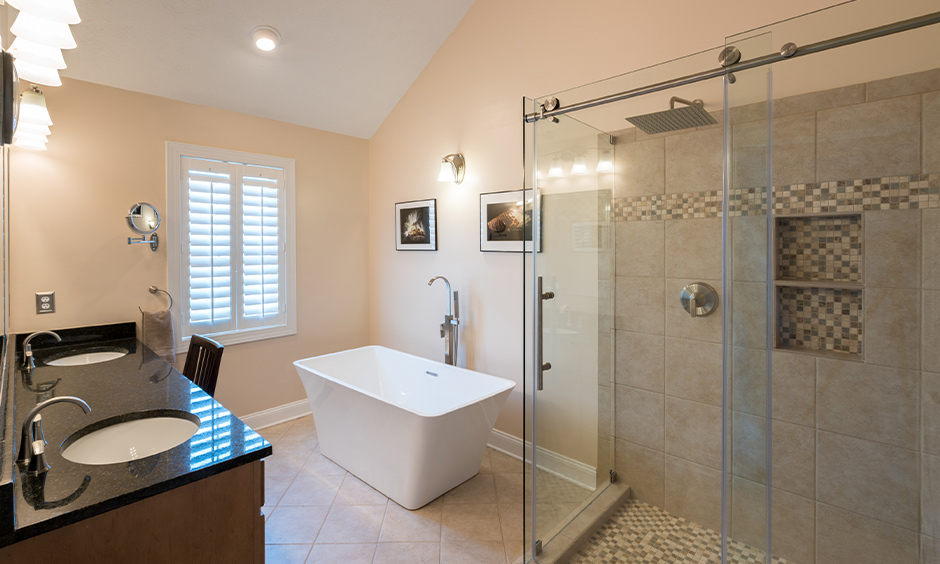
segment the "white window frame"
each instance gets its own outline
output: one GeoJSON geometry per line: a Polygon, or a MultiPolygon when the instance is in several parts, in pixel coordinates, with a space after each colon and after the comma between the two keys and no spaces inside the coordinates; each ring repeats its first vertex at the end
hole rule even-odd
{"type": "MultiPolygon", "coordinates": [[[[295,164],[294,159],[173,142],[166,144],[167,184],[167,195],[165,224],[167,228],[166,235],[168,289],[175,299],[172,311],[177,346],[181,351],[187,347],[191,336],[184,336],[182,331],[184,304],[182,261],[184,252],[182,230],[188,228],[188,221],[181,216],[182,205],[181,200],[188,187],[183,185],[181,158],[192,158],[283,169],[286,195],[285,204],[285,237],[283,254],[286,264],[284,303],[284,324],[257,328],[236,329],[232,331],[204,334],[224,345],[230,345],[297,334],[296,307],[296,246],[295,223],[295,164]]],[[[236,275],[241,274],[237,260],[234,266],[236,275]]],[[[232,212],[233,217],[241,218],[241,213],[232,212]]]]}

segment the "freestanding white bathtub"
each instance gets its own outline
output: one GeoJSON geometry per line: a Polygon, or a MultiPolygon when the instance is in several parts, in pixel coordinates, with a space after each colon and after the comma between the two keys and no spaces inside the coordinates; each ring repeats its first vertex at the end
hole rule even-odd
{"type": "Polygon", "coordinates": [[[405,508],[417,509],[477,474],[488,439],[502,405],[515,385],[512,381],[440,363],[379,346],[369,346],[294,362],[310,401],[322,453],[405,508]]]}

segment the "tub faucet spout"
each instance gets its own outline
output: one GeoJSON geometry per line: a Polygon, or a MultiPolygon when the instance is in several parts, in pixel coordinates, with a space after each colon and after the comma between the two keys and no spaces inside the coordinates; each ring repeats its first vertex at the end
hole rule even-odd
{"type": "Polygon", "coordinates": [[[444,322],[440,325],[441,336],[444,340],[445,348],[445,363],[456,366],[457,360],[458,327],[459,323],[458,312],[459,303],[458,291],[451,292],[451,287],[449,282],[444,276],[436,276],[431,278],[427,285],[430,286],[438,279],[443,280],[446,286],[447,291],[446,300],[447,311],[444,318],[444,322]]]}

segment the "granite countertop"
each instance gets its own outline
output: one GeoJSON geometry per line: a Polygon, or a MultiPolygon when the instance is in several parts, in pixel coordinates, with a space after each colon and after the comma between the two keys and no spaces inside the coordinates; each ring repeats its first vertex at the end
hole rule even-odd
{"type": "Polygon", "coordinates": [[[1,547],[163,492],[268,456],[272,453],[271,445],[173,367],[133,337],[126,326],[122,331],[97,332],[97,339],[69,337],[71,330],[58,332],[63,338],[63,343],[56,343],[49,337],[32,340],[36,368],[30,374],[22,368],[21,336],[14,341],[17,347],[15,362],[8,368],[14,394],[6,400],[15,402],[14,444],[4,444],[3,460],[14,461],[19,447],[22,419],[35,405],[52,397],[75,396],[84,400],[92,409],[87,415],[77,405],[66,403],[51,404],[41,412],[46,445],[46,461],[52,468],[43,475],[30,476],[13,461],[14,508],[15,522],[12,534],[0,535],[1,547]],[[179,410],[196,415],[200,421],[200,428],[191,439],[165,452],[130,462],[102,465],[76,464],[62,457],[60,447],[71,435],[90,425],[98,426],[135,418],[134,413],[179,410]],[[102,363],[71,367],[46,365],[43,361],[75,352],[91,352],[95,350],[127,350],[126,356],[102,363]]]}

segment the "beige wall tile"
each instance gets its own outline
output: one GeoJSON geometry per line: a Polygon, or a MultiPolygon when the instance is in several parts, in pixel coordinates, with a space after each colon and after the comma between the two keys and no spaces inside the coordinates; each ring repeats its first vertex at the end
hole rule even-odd
{"type": "Polygon", "coordinates": [[[817,503],[816,516],[817,528],[816,535],[817,563],[822,564],[918,564],[918,535],[912,531],[892,526],[886,523],[821,503],[817,503]]]}
{"type": "Polygon", "coordinates": [[[768,119],[768,106],[767,102],[758,102],[754,103],[739,106],[731,107],[732,122],[735,124],[742,124],[750,122],[759,121],[768,119]]]}
{"type": "Polygon", "coordinates": [[[923,155],[924,159],[922,173],[934,173],[940,171],[940,92],[930,92],[923,95],[923,155]]]}
{"type": "Polygon", "coordinates": [[[665,373],[666,395],[673,396],[721,407],[722,393],[722,344],[712,343],[666,337],[665,373]]]}
{"type": "Polygon", "coordinates": [[[665,273],[664,255],[665,251],[665,221],[619,221],[615,223],[616,229],[616,272],[618,276],[645,277],[663,277],[665,273]]]}
{"type": "Polygon", "coordinates": [[[733,280],[738,281],[763,282],[767,281],[767,262],[768,258],[767,247],[767,216],[753,215],[747,216],[738,216],[730,218],[732,252],[732,260],[733,280]]]}
{"type": "Polygon", "coordinates": [[[731,154],[732,188],[751,188],[765,186],[767,182],[768,165],[767,160],[769,122],[765,120],[732,125],[732,150],[731,154]]]}
{"type": "Polygon", "coordinates": [[[918,402],[919,372],[902,370],[838,360],[819,359],[816,386],[817,423],[820,430],[826,430],[909,448],[917,448],[918,402]]]}
{"type": "Polygon", "coordinates": [[[732,471],[735,476],[762,484],[766,483],[767,470],[766,455],[768,446],[766,440],[766,418],[735,412],[732,418],[732,471]]]}
{"type": "Polygon", "coordinates": [[[766,283],[741,282],[734,282],[732,288],[735,297],[732,306],[732,341],[734,346],[741,346],[756,349],[765,348],[767,337],[767,287],[766,283]]]}
{"type": "Polygon", "coordinates": [[[666,452],[671,455],[717,469],[721,468],[721,408],[666,396],[666,452]]]}
{"type": "Polygon", "coordinates": [[[665,193],[677,193],[722,190],[722,169],[723,135],[720,126],[665,137],[665,193]]]}
{"type": "Polygon", "coordinates": [[[820,431],[818,437],[817,499],[822,502],[877,519],[906,529],[917,530],[919,523],[919,479],[918,456],[915,451],[857,438],[820,431]]]}
{"type": "Polygon", "coordinates": [[[772,352],[773,418],[809,426],[815,425],[815,408],[816,358],[809,355],[779,351],[772,352]]]}
{"type": "Polygon", "coordinates": [[[752,547],[766,551],[767,522],[768,518],[768,505],[766,485],[735,476],[732,480],[731,503],[731,535],[734,540],[745,543],[752,547]]]}
{"type": "Polygon", "coordinates": [[[692,282],[702,279],[721,279],[721,218],[707,218],[709,219],[679,220],[666,220],[665,225],[665,275],[670,278],[685,278],[692,282]]]}
{"type": "Polygon", "coordinates": [[[922,401],[924,448],[925,452],[935,455],[940,455],[940,373],[922,372],[922,401]]]}
{"type": "Polygon", "coordinates": [[[920,532],[940,539],[940,456],[924,455],[922,459],[921,510],[921,521],[920,532]]]}
{"type": "Polygon", "coordinates": [[[664,278],[650,278],[622,277],[618,276],[616,282],[616,316],[615,323],[617,329],[659,335],[663,335],[665,329],[664,306],[664,278]]]}
{"type": "Polygon", "coordinates": [[[665,388],[664,379],[665,337],[624,331],[617,331],[616,362],[616,377],[617,383],[664,394],[665,388]]]}
{"type": "Polygon", "coordinates": [[[721,526],[721,471],[667,455],[665,459],[665,510],[675,515],[692,521],[718,532],[721,526]]]}
{"type": "Polygon", "coordinates": [[[809,499],[815,499],[816,457],[816,432],[814,428],[775,420],[772,425],[773,486],[809,499]]]}
{"type": "Polygon", "coordinates": [[[921,535],[921,557],[920,564],[932,564],[940,561],[940,538],[932,537],[925,535],[921,535]]]}
{"type": "Polygon", "coordinates": [[[664,507],[665,456],[663,452],[646,448],[636,444],[618,439],[616,443],[616,467],[620,480],[629,485],[634,496],[640,500],[658,507],[664,507]]]}
{"type": "Polygon", "coordinates": [[[817,111],[837,107],[863,103],[866,98],[866,89],[864,84],[857,84],[844,87],[831,89],[774,100],[774,117],[778,117],[817,111]]]}
{"type": "Polygon", "coordinates": [[[775,118],[773,124],[773,185],[777,186],[789,184],[814,182],[816,177],[816,117],[814,113],[807,113],[784,117],[775,118]]]}
{"type": "Polygon", "coordinates": [[[920,96],[909,96],[821,111],[817,115],[817,181],[843,180],[907,174],[920,171],[920,125],[921,111],[920,96]]]}
{"type": "Polygon", "coordinates": [[[919,288],[921,280],[920,268],[921,234],[921,210],[894,210],[887,212],[881,211],[864,213],[864,239],[863,250],[864,278],[867,285],[871,287],[900,288],[919,288]]]}
{"type": "Polygon", "coordinates": [[[682,307],[679,297],[684,287],[690,283],[689,278],[666,278],[666,304],[665,311],[667,336],[720,343],[722,337],[721,280],[701,279],[694,280],[712,286],[719,295],[719,302],[717,308],[708,316],[692,318],[690,314],[682,307]]]}
{"type": "Polygon", "coordinates": [[[663,138],[660,138],[615,145],[616,170],[620,171],[616,197],[636,197],[646,195],[663,194],[665,187],[665,143],[663,138]]]}
{"type": "Polygon", "coordinates": [[[742,347],[734,347],[733,352],[732,377],[732,409],[739,412],[748,413],[753,415],[766,416],[766,394],[768,377],[766,364],[767,350],[753,349],[742,347]]]}
{"type": "Polygon", "coordinates": [[[867,97],[869,101],[891,98],[940,90],[940,69],[934,69],[926,71],[897,76],[867,83],[867,97]]]}
{"type": "Polygon", "coordinates": [[[815,564],[815,502],[811,499],[804,498],[779,489],[772,489],[772,547],[774,555],[798,564],[815,564]]]}
{"type": "Polygon", "coordinates": [[[601,438],[609,437],[614,435],[613,413],[613,399],[614,393],[613,386],[598,386],[598,437],[601,438]]]}
{"type": "MultiPolygon", "coordinates": [[[[922,288],[926,290],[940,290],[940,209],[924,209],[922,213],[922,288]]],[[[940,145],[937,150],[940,152],[940,145]]]]}
{"type": "Polygon", "coordinates": [[[922,348],[923,371],[940,372],[940,349],[937,345],[937,339],[940,334],[940,291],[922,291],[923,301],[923,308],[922,312],[924,325],[922,337],[923,341],[922,348]]]}
{"type": "Polygon", "coordinates": [[[659,450],[664,450],[664,395],[619,385],[616,388],[616,437],[659,450]]]}
{"type": "Polygon", "coordinates": [[[918,368],[920,364],[920,336],[921,291],[905,289],[867,288],[863,295],[864,324],[862,329],[864,341],[863,351],[866,362],[879,365],[906,368],[918,368]]]}

